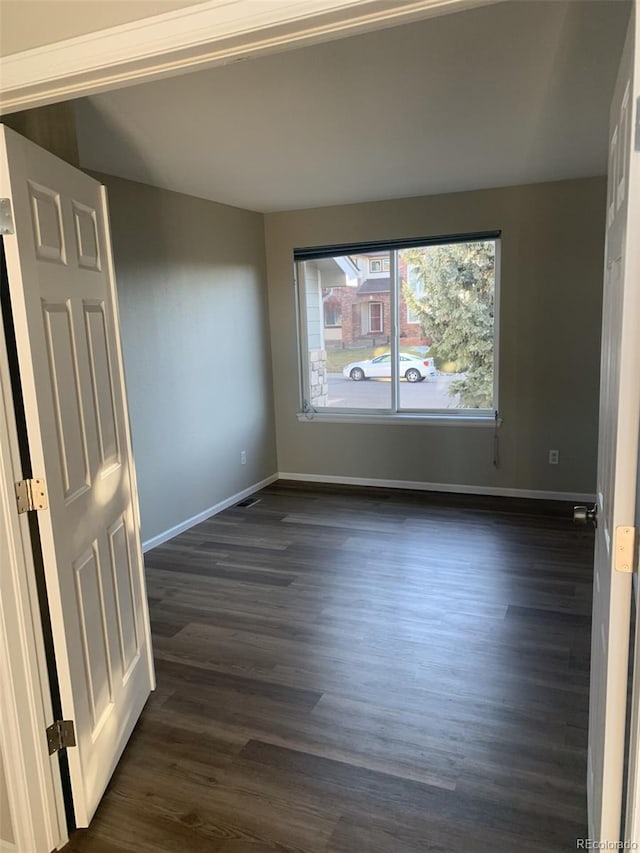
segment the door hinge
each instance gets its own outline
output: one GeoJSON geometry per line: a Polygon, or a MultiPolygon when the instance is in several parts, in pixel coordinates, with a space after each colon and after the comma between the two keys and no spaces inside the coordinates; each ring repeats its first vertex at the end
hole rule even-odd
{"type": "Polygon", "coordinates": [[[15,488],[18,511],[19,514],[35,510],[42,510],[48,508],[46,489],[46,484],[44,479],[26,479],[15,483],[15,488]]]}
{"type": "Polygon", "coordinates": [[[631,573],[635,570],[636,556],[636,532],[637,528],[630,526],[616,526],[614,542],[614,567],[616,571],[626,573],[631,573]]]}
{"type": "Polygon", "coordinates": [[[9,235],[15,233],[12,211],[10,198],[0,198],[0,235],[9,235]]]}
{"type": "Polygon", "coordinates": [[[635,151],[638,152],[640,151],[640,96],[638,96],[636,104],[636,115],[635,138],[635,151]]]}
{"type": "Polygon", "coordinates": [[[57,720],[49,726],[46,730],[47,741],[49,754],[52,755],[62,749],[76,746],[75,729],[74,722],[70,720],[57,720]]]}

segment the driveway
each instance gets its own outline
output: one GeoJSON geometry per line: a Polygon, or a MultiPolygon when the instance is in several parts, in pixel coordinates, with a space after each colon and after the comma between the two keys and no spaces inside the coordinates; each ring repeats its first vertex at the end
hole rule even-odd
{"type": "MultiPolygon", "coordinates": [[[[340,374],[328,374],[329,407],[378,409],[391,407],[391,379],[371,379],[358,382],[345,378],[340,374]]],[[[439,409],[456,408],[456,398],[450,397],[448,391],[451,382],[461,377],[461,374],[442,374],[418,383],[411,383],[401,380],[399,387],[399,399],[400,407],[406,409],[439,409]]]]}

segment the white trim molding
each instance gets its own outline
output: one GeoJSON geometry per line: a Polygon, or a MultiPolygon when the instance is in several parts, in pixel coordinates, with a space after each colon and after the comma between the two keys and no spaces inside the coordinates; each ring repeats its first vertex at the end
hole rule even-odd
{"type": "Polygon", "coordinates": [[[248,487],[174,526],[142,543],[142,551],[146,552],[168,541],[181,533],[210,518],[274,482],[281,476],[275,473],[255,484],[248,487]]]}
{"type": "Polygon", "coordinates": [[[479,495],[573,502],[593,503],[596,495],[589,493],[549,491],[545,490],[535,490],[463,484],[435,483],[405,480],[395,480],[328,475],[285,472],[279,472],[277,479],[314,483],[321,483],[358,486],[370,486],[383,488],[479,495]]]}
{"type": "Polygon", "coordinates": [[[0,115],[174,75],[220,65],[258,55],[325,41],[493,3],[504,0],[233,0],[209,0],[196,5],[5,56],[0,61],[0,115]]]}
{"type": "Polygon", "coordinates": [[[68,841],[58,755],[49,756],[45,731],[53,720],[53,713],[28,518],[19,514],[15,498],[15,482],[22,479],[22,473],[9,366],[2,323],[0,322],[0,722],[0,749],[8,784],[9,811],[15,838],[15,846],[4,844],[0,851],[28,851],[32,853],[45,853],[62,847],[68,841]]]}
{"type": "MultiPolygon", "coordinates": [[[[318,412],[299,412],[296,416],[299,423],[336,423],[398,425],[439,427],[446,426],[465,427],[496,428],[496,420],[493,414],[481,415],[468,414],[457,409],[455,414],[447,414],[443,412],[413,413],[409,412],[375,413],[338,412],[334,413],[326,411],[318,412]]],[[[497,426],[502,427],[503,418],[498,418],[497,426]]]]}
{"type": "Polygon", "coordinates": [[[283,472],[278,472],[247,488],[225,499],[142,543],[143,552],[149,551],[202,522],[212,517],[258,491],[279,480],[359,486],[369,486],[396,489],[510,497],[528,499],[540,499],[573,502],[594,503],[595,495],[588,493],[547,491],[455,484],[432,483],[404,480],[394,480],[283,472]]]}

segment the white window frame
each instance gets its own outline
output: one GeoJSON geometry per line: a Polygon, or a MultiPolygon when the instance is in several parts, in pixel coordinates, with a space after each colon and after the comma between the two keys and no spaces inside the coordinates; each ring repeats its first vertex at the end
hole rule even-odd
{"type": "MultiPolygon", "coordinates": [[[[419,424],[467,426],[495,428],[503,423],[499,412],[501,274],[501,231],[451,235],[441,238],[426,238],[422,240],[413,240],[407,245],[397,241],[389,241],[388,246],[390,257],[390,338],[389,347],[393,364],[399,350],[399,319],[400,297],[398,275],[397,252],[409,246],[416,246],[493,240],[495,245],[493,398],[493,409],[421,409],[399,408],[399,380],[392,375],[390,407],[373,409],[338,407],[315,408],[310,405],[310,375],[308,358],[307,309],[305,289],[298,285],[304,279],[299,273],[299,266],[305,263],[306,258],[294,259],[294,275],[297,327],[300,399],[300,408],[297,417],[300,422],[369,423],[387,424],[391,422],[406,425],[419,424]]],[[[334,254],[326,253],[323,257],[357,254],[367,252],[366,246],[337,246],[332,249],[334,254]]]]}
{"type": "Polygon", "coordinates": [[[367,334],[384,334],[384,303],[379,301],[372,301],[367,304],[367,334]],[[380,311],[379,321],[380,323],[380,328],[373,329],[372,314],[372,310],[374,306],[379,307],[380,311]]]}
{"type": "Polygon", "coordinates": [[[388,252],[386,255],[372,257],[368,257],[368,273],[371,275],[381,276],[390,271],[390,257],[388,252]],[[375,263],[376,268],[373,267],[375,263]]]}

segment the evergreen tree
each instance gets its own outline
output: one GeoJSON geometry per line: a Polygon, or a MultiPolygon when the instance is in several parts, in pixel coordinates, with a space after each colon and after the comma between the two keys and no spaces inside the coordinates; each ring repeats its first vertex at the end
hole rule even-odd
{"type": "Polygon", "coordinates": [[[411,273],[412,288],[403,280],[403,291],[406,303],[420,318],[425,334],[433,339],[433,353],[439,362],[455,362],[463,377],[451,383],[449,393],[459,397],[459,406],[466,408],[491,408],[493,403],[494,294],[495,274],[495,245],[492,240],[465,243],[440,245],[403,250],[402,257],[411,273]]]}

